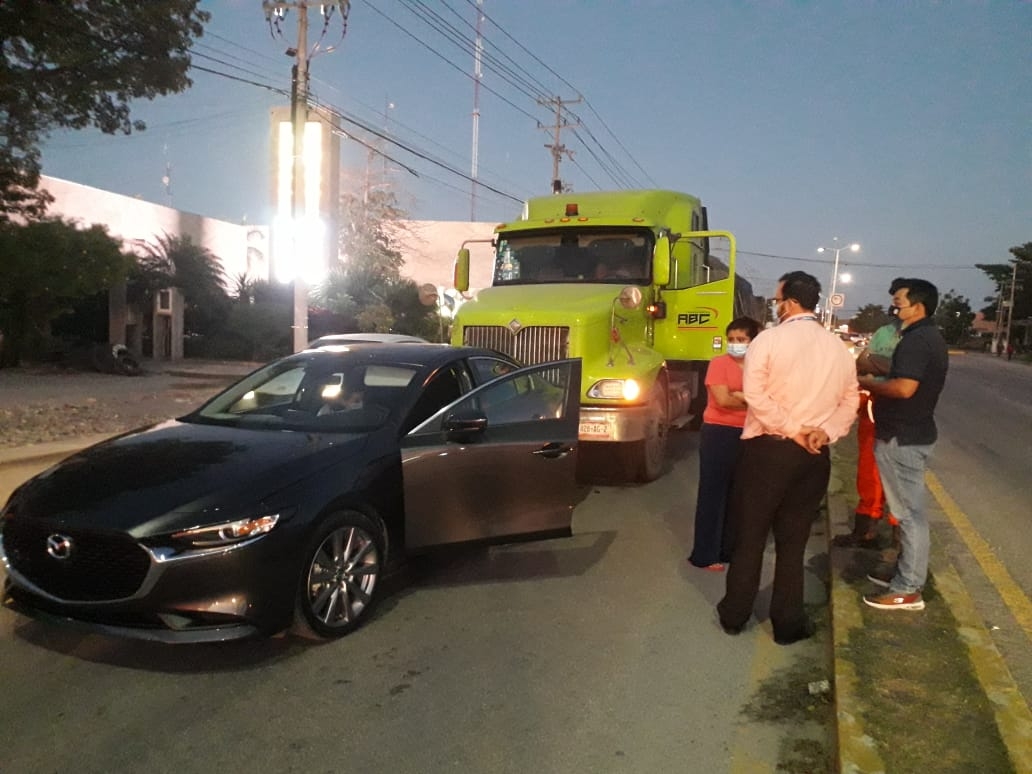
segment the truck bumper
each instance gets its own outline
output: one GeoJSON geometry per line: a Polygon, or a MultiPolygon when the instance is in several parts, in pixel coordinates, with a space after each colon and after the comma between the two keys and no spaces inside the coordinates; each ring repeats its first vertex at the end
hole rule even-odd
{"type": "Polygon", "coordinates": [[[645,440],[649,421],[649,408],[645,406],[611,408],[582,405],[580,411],[578,437],[580,441],[603,442],[629,442],[645,440]]]}

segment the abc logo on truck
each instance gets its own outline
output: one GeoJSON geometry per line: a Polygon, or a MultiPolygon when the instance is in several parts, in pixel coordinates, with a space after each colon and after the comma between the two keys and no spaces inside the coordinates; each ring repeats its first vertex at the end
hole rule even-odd
{"type": "Polygon", "coordinates": [[[678,328],[711,328],[715,327],[715,322],[719,312],[713,308],[703,307],[698,309],[686,311],[678,314],[677,319],[677,324],[678,328]]]}

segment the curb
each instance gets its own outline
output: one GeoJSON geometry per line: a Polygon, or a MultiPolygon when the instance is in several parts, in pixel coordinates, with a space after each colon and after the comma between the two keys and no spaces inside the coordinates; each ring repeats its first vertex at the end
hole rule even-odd
{"type": "Polygon", "coordinates": [[[87,447],[112,437],[118,433],[111,433],[75,437],[71,439],[49,442],[18,447],[0,448],[0,469],[27,464],[35,464],[63,459],[87,447]]]}
{"type": "Polygon", "coordinates": [[[879,753],[876,740],[868,735],[863,727],[862,716],[863,707],[856,697],[857,678],[852,663],[843,657],[850,649],[850,632],[863,626],[857,593],[841,579],[847,552],[832,549],[830,538],[840,530],[848,531],[848,508],[839,488],[833,490],[829,487],[827,516],[829,543],[828,549],[831,592],[829,598],[832,639],[833,680],[836,716],[836,746],[839,765],[837,770],[843,774],[884,774],[886,768],[879,753]]]}

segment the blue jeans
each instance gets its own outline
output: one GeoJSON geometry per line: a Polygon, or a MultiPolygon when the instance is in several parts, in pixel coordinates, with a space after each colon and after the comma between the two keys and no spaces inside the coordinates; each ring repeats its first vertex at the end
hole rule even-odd
{"type": "Polygon", "coordinates": [[[895,438],[889,440],[876,439],[874,452],[890,512],[899,520],[902,550],[890,588],[891,592],[912,593],[921,590],[926,582],[930,549],[929,520],[924,506],[925,496],[925,470],[935,444],[900,446],[895,438]]]}

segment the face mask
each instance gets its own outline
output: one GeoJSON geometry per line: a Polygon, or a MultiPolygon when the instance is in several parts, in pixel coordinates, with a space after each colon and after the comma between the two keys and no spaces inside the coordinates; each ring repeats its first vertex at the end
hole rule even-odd
{"type": "Polygon", "coordinates": [[[727,343],[727,353],[734,357],[744,357],[748,348],[748,343],[727,343]]]}

